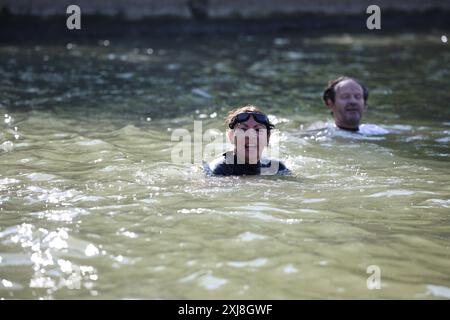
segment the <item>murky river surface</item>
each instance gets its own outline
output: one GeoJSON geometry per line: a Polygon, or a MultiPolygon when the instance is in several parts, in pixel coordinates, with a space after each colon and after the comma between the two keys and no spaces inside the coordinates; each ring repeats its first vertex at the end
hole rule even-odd
{"type": "Polygon", "coordinates": [[[34,46],[0,46],[0,298],[38,299],[105,298],[195,299],[414,298],[450,298],[450,105],[450,45],[441,41],[442,32],[415,34],[299,37],[295,35],[183,38],[167,40],[147,39],[139,43],[106,41],[90,44],[66,44],[34,46]],[[224,133],[224,114],[232,106],[253,102],[269,112],[277,125],[280,156],[293,171],[293,177],[206,177],[197,163],[173,163],[170,155],[177,142],[170,139],[175,129],[184,128],[193,133],[195,119],[201,122],[203,132],[214,128],[224,133]],[[331,118],[319,98],[327,81],[343,73],[360,77],[372,91],[364,122],[379,124],[393,133],[375,137],[304,131],[312,125],[331,118]],[[369,265],[381,272],[381,290],[368,290],[369,265]]]}

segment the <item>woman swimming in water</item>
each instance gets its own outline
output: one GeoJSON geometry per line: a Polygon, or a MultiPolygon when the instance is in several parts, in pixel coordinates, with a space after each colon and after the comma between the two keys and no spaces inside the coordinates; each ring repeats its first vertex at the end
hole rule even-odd
{"type": "Polygon", "coordinates": [[[274,159],[261,158],[264,149],[269,143],[271,131],[275,126],[270,122],[266,114],[261,111],[258,107],[251,105],[246,105],[229,112],[226,122],[229,128],[228,132],[228,139],[234,146],[234,150],[226,152],[220,157],[205,165],[204,168],[207,173],[213,175],[222,175],[226,176],[233,175],[283,175],[290,174],[290,171],[280,160],[274,159]]]}

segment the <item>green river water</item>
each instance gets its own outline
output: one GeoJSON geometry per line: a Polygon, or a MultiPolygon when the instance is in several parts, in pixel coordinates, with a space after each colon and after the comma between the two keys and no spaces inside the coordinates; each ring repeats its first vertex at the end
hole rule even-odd
{"type": "Polygon", "coordinates": [[[0,45],[0,298],[11,299],[361,299],[450,299],[450,107],[450,45],[440,40],[445,30],[428,34],[358,35],[343,34],[303,37],[294,34],[160,39],[146,39],[138,43],[111,40],[82,44],[0,45]],[[194,120],[201,121],[203,131],[225,132],[224,116],[232,106],[254,103],[270,114],[278,129],[273,142],[279,144],[279,155],[293,172],[291,177],[206,177],[199,162],[174,163],[170,156],[177,142],[170,139],[176,129],[186,129],[193,134],[194,120]],[[370,88],[369,106],[363,122],[377,124],[393,132],[385,136],[335,135],[320,131],[305,131],[309,126],[331,118],[319,99],[327,81],[342,74],[356,76],[370,88]],[[381,289],[368,290],[368,266],[377,266],[381,272],[381,289]]]}

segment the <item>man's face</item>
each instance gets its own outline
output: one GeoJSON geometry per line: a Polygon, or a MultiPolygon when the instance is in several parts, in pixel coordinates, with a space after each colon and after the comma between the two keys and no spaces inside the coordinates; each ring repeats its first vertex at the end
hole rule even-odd
{"type": "Polygon", "coordinates": [[[263,150],[267,146],[269,137],[268,135],[266,126],[260,123],[256,122],[252,115],[247,121],[236,124],[233,129],[229,131],[229,139],[235,146],[235,150],[239,163],[255,164],[260,160],[263,150]]]}
{"type": "Polygon", "coordinates": [[[365,104],[363,90],[359,84],[353,80],[349,79],[350,80],[345,80],[339,83],[335,86],[335,99],[334,103],[330,100],[327,101],[327,106],[332,110],[334,119],[337,126],[352,129],[357,129],[360,123],[363,113],[365,110],[365,104]]]}

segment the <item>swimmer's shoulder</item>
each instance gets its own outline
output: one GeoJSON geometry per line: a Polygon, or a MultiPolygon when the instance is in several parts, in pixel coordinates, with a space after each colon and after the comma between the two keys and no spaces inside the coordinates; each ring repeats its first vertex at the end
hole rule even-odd
{"type": "Polygon", "coordinates": [[[224,153],[223,155],[215,159],[208,163],[204,162],[203,167],[204,167],[204,171],[209,175],[229,175],[231,174],[229,168],[230,165],[226,163],[226,158],[224,153]]]}
{"type": "Polygon", "coordinates": [[[261,174],[266,175],[291,175],[292,173],[287,167],[284,163],[284,162],[278,159],[274,158],[264,158],[262,159],[261,160],[261,174]]]}

